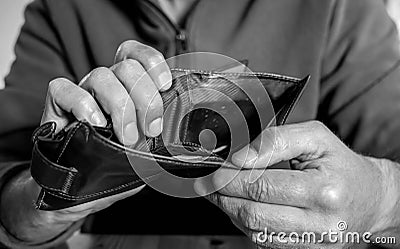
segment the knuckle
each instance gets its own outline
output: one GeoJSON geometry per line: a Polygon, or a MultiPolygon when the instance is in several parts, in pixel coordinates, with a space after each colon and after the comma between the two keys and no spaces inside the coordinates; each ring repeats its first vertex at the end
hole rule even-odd
{"type": "Polygon", "coordinates": [[[260,226],[263,222],[262,212],[259,212],[255,206],[257,204],[253,204],[251,203],[249,204],[244,204],[239,210],[238,215],[240,220],[242,221],[243,225],[249,229],[256,230],[262,227],[260,226]]]}
{"type": "Polygon", "coordinates": [[[309,133],[313,134],[313,135],[306,138],[308,144],[310,148],[317,148],[316,151],[317,154],[321,154],[323,150],[326,150],[326,148],[330,148],[332,145],[331,133],[330,131],[322,122],[318,121],[311,121],[306,124],[306,128],[308,129],[309,133]]]}
{"type": "Polygon", "coordinates": [[[138,75],[144,70],[141,70],[142,67],[138,61],[131,59],[127,59],[120,62],[116,65],[114,70],[116,74],[120,76],[124,75],[131,76],[138,74],[138,75]]]}
{"type": "Polygon", "coordinates": [[[49,82],[48,87],[48,91],[49,95],[53,97],[57,95],[58,92],[64,88],[66,83],[64,78],[58,78],[49,82]]]}
{"type": "Polygon", "coordinates": [[[124,74],[126,72],[130,72],[132,70],[132,66],[131,65],[127,60],[124,60],[120,62],[115,65],[115,67],[114,71],[118,74],[124,74]]]}
{"type": "Polygon", "coordinates": [[[259,179],[255,182],[246,184],[248,187],[247,191],[250,198],[256,201],[265,201],[269,199],[273,194],[274,189],[273,189],[272,185],[268,179],[264,177],[259,179]]]}
{"type": "Polygon", "coordinates": [[[101,82],[109,80],[112,78],[113,74],[110,69],[109,69],[105,67],[99,67],[93,70],[92,70],[89,76],[90,80],[94,82],[101,82]]]}
{"type": "Polygon", "coordinates": [[[124,57],[129,54],[133,56],[133,53],[137,55],[141,58],[144,59],[143,63],[145,63],[151,68],[156,66],[161,63],[165,60],[163,54],[157,50],[151,47],[136,41],[132,40],[128,40],[128,41],[123,42],[119,47],[117,51],[117,55],[121,56],[119,57],[124,57]]]}
{"type": "Polygon", "coordinates": [[[321,121],[317,120],[311,120],[313,121],[309,121],[309,123],[312,127],[316,128],[320,128],[324,126],[324,125],[321,121]]]}
{"type": "Polygon", "coordinates": [[[343,185],[339,182],[335,182],[337,183],[331,183],[327,184],[320,189],[318,194],[317,197],[317,204],[321,207],[326,210],[339,210],[345,207],[346,197],[343,185]]]}
{"type": "Polygon", "coordinates": [[[328,130],[328,128],[321,122],[316,120],[314,121],[310,121],[310,123],[309,124],[313,132],[315,132],[320,135],[322,134],[326,134],[328,130]]]}
{"type": "Polygon", "coordinates": [[[285,136],[281,133],[280,129],[274,129],[274,133],[272,137],[273,145],[273,149],[278,152],[286,150],[289,145],[285,138],[285,136]]]}
{"type": "Polygon", "coordinates": [[[133,40],[129,40],[122,42],[118,48],[116,53],[123,54],[132,49],[133,48],[135,48],[139,43],[137,41],[133,40]]]}
{"type": "Polygon", "coordinates": [[[147,63],[148,63],[150,67],[155,67],[160,64],[164,61],[164,56],[159,52],[153,49],[148,48],[146,51],[147,51],[147,55],[148,55],[147,59],[147,63]]]}
{"type": "Polygon", "coordinates": [[[113,86],[114,86],[116,81],[116,78],[113,72],[109,69],[105,67],[100,67],[91,71],[80,84],[81,87],[89,91],[94,93],[105,92],[111,89],[109,88],[113,86]]]}

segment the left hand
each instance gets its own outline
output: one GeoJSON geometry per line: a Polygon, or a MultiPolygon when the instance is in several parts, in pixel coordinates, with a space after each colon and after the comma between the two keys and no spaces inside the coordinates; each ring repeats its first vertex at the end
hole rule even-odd
{"type": "MultiPolygon", "coordinates": [[[[390,207],[394,207],[396,201],[389,193],[381,160],[365,157],[357,154],[347,147],[327,128],[319,122],[314,121],[305,123],[281,126],[267,129],[252,143],[233,155],[232,160],[233,165],[237,167],[221,169],[213,176],[212,187],[218,191],[206,197],[229,215],[235,225],[248,235],[257,245],[271,246],[270,240],[262,244],[256,238],[267,229],[268,233],[275,233],[273,247],[293,247],[298,248],[300,244],[293,244],[287,236],[292,232],[296,232],[301,236],[303,232],[314,232],[318,240],[323,232],[339,232],[338,223],[344,221],[347,225],[345,232],[357,232],[362,233],[368,231],[372,233],[381,230],[390,207]],[[269,166],[289,159],[293,170],[264,169],[269,166]],[[280,232],[286,233],[286,237],[279,241],[276,236],[280,232]],[[251,176],[258,173],[259,177],[252,181],[251,176]]],[[[209,187],[204,181],[199,180],[195,185],[197,192],[202,195],[207,192],[209,187]]],[[[325,236],[323,243],[316,245],[310,244],[306,247],[314,247],[337,246],[325,236]]]]}

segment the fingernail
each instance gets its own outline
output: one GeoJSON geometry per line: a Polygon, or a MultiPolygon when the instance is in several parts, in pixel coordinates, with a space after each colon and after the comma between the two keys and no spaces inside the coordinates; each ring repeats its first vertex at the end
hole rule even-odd
{"type": "Polygon", "coordinates": [[[104,119],[102,114],[96,111],[92,113],[91,118],[91,123],[92,121],[93,125],[100,126],[105,126],[106,121],[104,120],[106,119],[104,119]]]}
{"type": "Polygon", "coordinates": [[[172,83],[172,78],[171,74],[167,72],[163,72],[163,73],[159,75],[159,80],[161,84],[160,89],[164,91],[169,89],[172,83]]]}
{"type": "Polygon", "coordinates": [[[207,194],[207,189],[205,185],[201,180],[197,180],[196,182],[195,180],[194,187],[193,185],[195,191],[199,196],[203,196],[207,194]]]}
{"type": "Polygon", "coordinates": [[[139,136],[138,133],[137,127],[137,123],[135,122],[131,122],[125,126],[123,136],[124,144],[128,144],[131,145],[136,144],[137,141],[139,136]]]}
{"type": "Polygon", "coordinates": [[[150,123],[148,132],[151,137],[155,137],[159,135],[162,131],[162,118],[158,118],[156,119],[150,123]]]}
{"type": "Polygon", "coordinates": [[[258,155],[256,151],[251,147],[247,147],[246,149],[242,149],[242,150],[236,153],[232,156],[232,161],[234,164],[234,165],[242,167],[253,163],[257,159],[258,155]]]}

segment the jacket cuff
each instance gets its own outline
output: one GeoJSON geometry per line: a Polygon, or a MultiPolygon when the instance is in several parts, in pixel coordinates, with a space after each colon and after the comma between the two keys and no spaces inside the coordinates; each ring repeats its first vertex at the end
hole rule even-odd
{"type": "MultiPolygon", "coordinates": [[[[65,231],[56,237],[48,241],[41,243],[32,243],[20,240],[14,235],[10,233],[0,220],[0,247],[13,248],[25,248],[29,249],[34,248],[47,248],[56,246],[61,244],[67,240],[72,234],[82,226],[84,220],[76,222],[65,231]]],[[[16,162],[0,163],[0,195],[4,187],[8,181],[20,173],[25,170],[29,170],[30,162],[27,161],[23,162],[16,162]]]]}

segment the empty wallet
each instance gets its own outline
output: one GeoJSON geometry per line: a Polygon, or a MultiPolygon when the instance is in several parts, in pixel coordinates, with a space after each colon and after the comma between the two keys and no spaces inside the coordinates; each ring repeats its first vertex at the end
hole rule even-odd
{"type": "Polygon", "coordinates": [[[229,160],[230,155],[253,140],[268,126],[283,125],[302,93],[310,76],[301,79],[274,74],[249,72],[241,73],[172,69],[173,80],[171,89],[161,94],[164,105],[163,128],[162,134],[155,138],[142,136],[136,145],[125,147],[118,141],[110,124],[105,127],[95,127],[84,121],[77,121],[56,134],[56,126],[54,122],[46,123],[36,129],[33,135],[34,145],[31,166],[31,175],[42,188],[36,203],[37,208],[43,210],[56,210],[66,208],[127,191],[138,187],[158,178],[160,174],[167,172],[181,178],[193,178],[205,176],[214,172],[229,160]]]}

